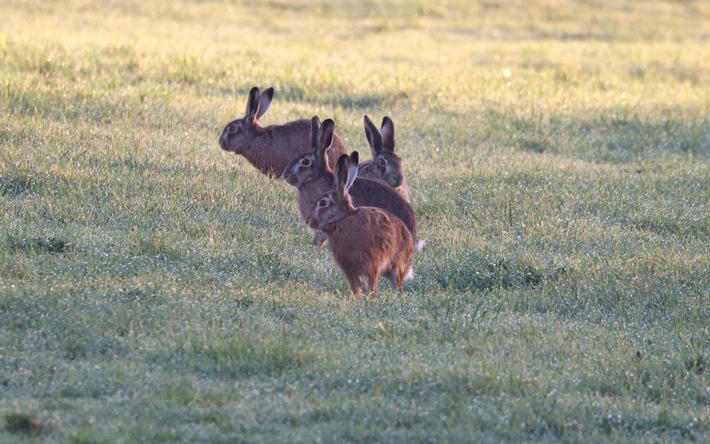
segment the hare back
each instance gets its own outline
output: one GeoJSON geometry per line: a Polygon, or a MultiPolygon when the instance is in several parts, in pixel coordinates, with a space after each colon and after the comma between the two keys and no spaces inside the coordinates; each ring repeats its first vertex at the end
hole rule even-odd
{"type": "MultiPolygon", "coordinates": [[[[397,192],[384,183],[371,179],[357,177],[349,191],[353,205],[358,208],[367,206],[380,208],[393,214],[403,221],[414,239],[417,239],[416,217],[410,204],[397,192]]],[[[317,179],[303,184],[299,189],[297,198],[300,214],[306,221],[317,201],[325,194],[335,190],[335,178],[331,173],[317,179]]]]}
{"type": "MultiPolygon", "coordinates": [[[[291,152],[286,154],[287,160],[284,161],[283,169],[299,154],[311,152],[313,149],[311,145],[311,121],[307,119],[302,119],[278,126],[266,127],[266,130],[273,128],[278,131],[281,126],[288,136],[288,143],[291,148],[291,152]]],[[[333,137],[333,142],[327,153],[329,165],[332,171],[334,169],[338,159],[342,154],[346,154],[346,150],[341,139],[334,132],[333,137]]]]}
{"type": "Polygon", "coordinates": [[[396,269],[410,270],[414,246],[413,238],[408,229],[400,219],[378,208],[370,207],[361,207],[356,209],[355,213],[337,222],[333,230],[328,233],[329,244],[335,260],[339,267],[348,275],[370,276],[396,269]]]}
{"type": "Polygon", "coordinates": [[[349,191],[354,207],[360,207],[367,206],[380,208],[393,214],[403,221],[414,239],[417,239],[416,217],[411,205],[396,192],[387,185],[381,182],[375,180],[364,178],[357,178],[349,191]]]}
{"type": "MultiPolygon", "coordinates": [[[[300,154],[310,152],[311,148],[310,133],[310,120],[302,119],[279,125],[272,125],[258,129],[258,134],[241,150],[241,154],[253,165],[263,173],[271,176],[280,177],[291,160],[300,154]]],[[[334,143],[328,154],[330,163],[333,167],[337,161],[338,156],[345,152],[342,141],[334,135],[334,143]]]]}

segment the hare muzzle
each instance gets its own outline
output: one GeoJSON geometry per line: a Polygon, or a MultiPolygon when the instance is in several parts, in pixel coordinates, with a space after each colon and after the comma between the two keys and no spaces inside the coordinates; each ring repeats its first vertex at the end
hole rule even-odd
{"type": "Polygon", "coordinates": [[[282,177],[288,184],[292,186],[296,186],[297,184],[297,179],[294,173],[293,175],[292,172],[288,170],[287,170],[283,173],[282,177]]]}
{"type": "Polygon", "coordinates": [[[393,174],[387,174],[386,177],[386,181],[391,187],[396,188],[402,185],[403,181],[403,176],[400,174],[395,173],[393,174]]]}
{"type": "Polygon", "coordinates": [[[219,144],[222,150],[229,151],[227,141],[227,135],[226,131],[223,131],[219,138],[219,144]]]}
{"type": "Polygon", "coordinates": [[[300,163],[293,163],[290,168],[286,168],[282,176],[285,181],[290,185],[295,187],[299,187],[300,167],[300,163]]]}

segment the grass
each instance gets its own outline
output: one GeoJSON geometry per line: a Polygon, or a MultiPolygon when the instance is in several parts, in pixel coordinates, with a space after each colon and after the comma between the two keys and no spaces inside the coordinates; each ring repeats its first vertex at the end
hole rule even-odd
{"type": "Polygon", "coordinates": [[[2,2],[0,40],[0,442],[338,442],[707,441],[710,437],[710,256],[710,184],[709,7],[703,2],[451,1],[437,4],[414,0],[379,2],[134,2],[2,2]],[[367,152],[361,115],[392,116],[425,248],[414,260],[416,275],[400,297],[385,285],[376,300],[354,301],[327,250],[314,250],[298,216],[292,188],[261,176],[245,160],[221,151],[216,141],[224,124],[242,114],[250,87],[276,87],[276,97],[264,120],[268,124],[315,115],[332,118],[347,147],[367,152]]]}

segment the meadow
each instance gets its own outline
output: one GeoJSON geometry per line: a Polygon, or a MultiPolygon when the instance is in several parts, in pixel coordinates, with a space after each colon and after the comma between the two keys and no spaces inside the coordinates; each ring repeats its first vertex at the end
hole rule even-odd
{"type": "Polygon", "coordinates": [[[158,2],[69,0],[56,2],[0,0],[0,331],[0,442],[128,443],[133,442],[710,442],[710,95],[710,4],[702,1],[514,0],[253,1],[247,0],[158,2]],[[298,118],[332,118],[347,147],[370,158],[361,116],[392,117],[424,248],[414,256],[415,277],[400,296],[383,280],[376,299],[354,300],[327,248],[315,249],[298,215],[295,190],[282,181],[264,177],[242,158],[220,150],[217,140],[226,123],[243,115],[250,87],[275,87],[275,99],[261,123],[275,124],[298,118]]]}

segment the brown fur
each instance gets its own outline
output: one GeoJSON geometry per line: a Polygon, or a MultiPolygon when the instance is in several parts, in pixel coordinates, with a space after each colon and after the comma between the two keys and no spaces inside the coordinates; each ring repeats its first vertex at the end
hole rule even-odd
{"type": "MultiPolygon", "coordinates": [[[[297,155],[311,151],[310,138],[311,123],[305,119],[288,122],[282,125],[274,125],[263,127],[259,124],[259,119],[267,110],[273,97],[273,88],[269,88],[260,93],[258,88],[254,87],[250,92],[245,117],[231,122],[225,127],[219,139],[220,147],[226,151],[230,151],[243,156],[254,166],[266,175],[280,177],[289,162],[297,155]]],[[[333,146],[328,158],[329,162],[332,168],[340,155],[346,152],[340,139],[334,134],[333,146]]]]}
{"type": "MultiPolygon", "coordinates": [[[[331,168],[323,159],[329,149],[327,132],[332,131],[332,120],[328,119],[323,124],[324,129],[317,129],[312,152],[299,155],[290,162],[284,173],[284,179],[298,189],[298,202],[299,210],[303,220],[307,220],[314,205],[322,195],[335,189],[336,184],[335,177],[331,168]],[[308,165],[303,166],[305,160],[308,165]]],[[[409,203],[386,185],[376,181],[363,178],[357,178],[348,192],[355,206],[369,206],[381,208],[393,214],[402,220],[409,231],[413,239],[417,239],[416,220],[414,212],[409,203]]],[[[325,240],[325,236],[316,233],[313,240],[314,245],[321,245],[325,240]]],[[[317,124],[317,120],[313,120],[312,124],[317,124]]]]}
{"type": "Polygon", "coordinates": [[[359,166],[358,176],[380,181],[391,187],[405,200],[409,201],[409,191],[403,171],[400,157],[394,152],[395,148],[394,123],[389,117],[385,116],[382,122],[380,133],[367,115],[363,118],[366,136],[371,149],[373,159],[362,162],[359,166]]]}
{"type": "Polygon", "coordinates": [[[400,219],[376,207],[354,207],[348,191],[350,185],[354,182],[357,171],[357,160],[343,155],[336,168],[337,181],[335,190],[325,194],[318,200],[311,210],[308,223],[312,228],[323,230],[327,235],[332,253],[337,264],[345,274],[354,297],[358,297],[362,289],[374,296],[377,290],[379,276],[382,272],[390,279],[396,289],[402,293],[402,281],[411,274],[411,266],[414,249],[414,241],[408,229],[400,219]]]}

